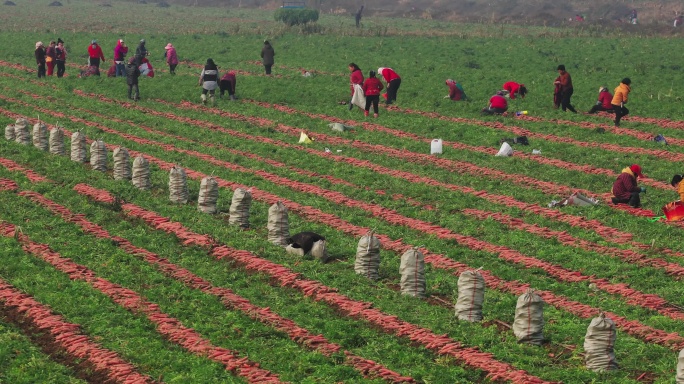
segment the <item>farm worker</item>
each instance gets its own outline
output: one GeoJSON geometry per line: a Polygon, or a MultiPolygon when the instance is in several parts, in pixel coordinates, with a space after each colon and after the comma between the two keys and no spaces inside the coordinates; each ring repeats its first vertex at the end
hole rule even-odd
{"type": "Polygon", "coordinates": [[[147,76],[151,78],[155,77],[154,76],[154,71],[152,66],[148,59],[144,57],[141,64],[139,65],[139,69],[141,73],[141,76],[147,76]]]}
{"type": "Polygon", "coordinates": [[[150,54],[148,50],[146,49],[145,44],[145,39],[141,39],[136,49],[135,56],[136,62],[139,67],[142,63],[144,58],[150,54]]]}
{"type": "Polygon", "coordinates": [[[673,26],[676,27],[681,26],[684,21],[684,19],[682,15],[679,15],[675,18],[673,26]]]}
{"type": "Polygon", "coordinates": [[[578,113],[571,104],[571,97],[573,93],[573,89],[572,80],[570,74],[566,71],[565,66],[561,64],[557,68],[559,75],[554,82],[559,92],[560,104],[563,111],[569,110],[574,113],[578,113]]]}
{"type": "Polygon", "coordinates": [[[508,92],[510,99],[515,99],[517,95],[523,98],[526,96],[527,90],[524,84],[519,83],[512,81],[510,81],[503,84],[502,89],[508,92]]]}
{"type": "Polygon", "coordinates": [[[128,87],[128,98],[138,102],[139,98],[139,93],[138,80],[141,74],[135,59],[135,57],[129,58],[128,64],[125,69],[126,71],[126,76],[128,87]],[[132,90],[136,90],[134,96],[132,94],[132,90]]]}
{"type": "Polygon", "coordinates": [[[46,70],[45,65],[46,65],[45,50],[43,43],[39,41],[35,45],[35,57],[38,67],[37,78],[45,77],[46,70]]]}
{"type": "Polygon", "coordinates": [[[684,178],[682,175],[676,174],[678,175],[674,175],[671,181],[671,185],[677,190],[677,192],[680,196],[680,201],[684,201],[684,183],[681,182],[684,178]]]}
{"type": "Polygon", "coordinates": [[[209,93],[209,97],[214,105],[215,103],[215,90],[218,85],[218,68],[214,62],[210,57],[206,63],[200,75],[199,81],[199,85],[203,87],[201,98],[203,104],[206,104],[207,100],[207,93],[209,93]]]}
{"type": "Polygon", "coordinates": [[[507,100],[503,95],[503,91],[499,91],[490,98],[488,107],[481,110],[482,114],[490,115],[495,114],[502,114],[507,111],[508,106],[507,105],[507,100]]]}
{"type": "Polygon", "coordinates": [[[55,64],[56,54],[55,47],[56,49],[56,43],[55,41],[51,41],[46,51],[47,76],[52,76],[55,64]]]}
{"type": "MultiPolygon", "coordinates": [[[[364,77],[361,70],[358,65],[354,63],[350,63],[348,67],[350,71],[350,83],[351,95],[353,99],[355,89],[354,88],[355,85],[363,86],[364,81],[364,77]]],[[[350,100],[349,105],[349,110],[353,109],[354,104],[350,100]]]]}
{"type": "Polygon", "coordinates": [[[464,100],[467,98],[461,85],[461,84],[456,82],[452,79],[447,79],[445,83],[449,88],[449,94],[444,97],[456,101],[464,100]]]}
{"type": "Polygon", "coordinates": [[[128,48],[122,39],[119,39],[116,46],[114,50],[114,59],[116,66],[115,77],[122,77],[127,75],[125,70],[126,64],[125,57],[128,52],[128,48]]]}
{"type": "Polygon", "coordinates": [[[378,107],[380,92],[383,88],[382,82],[376,77],[376,73],[372,69],[369,73],[369,77],[365,81],[363,85],[363,89],[366,99],[365,109],[364,116],[368,116],[371,104],[373,105],[374,113],[374,118],[378,118],[378,107]]]}
{"type": "Polygon", "coordinates": [[[269,41],[265,39],[261,52],[262,63],[265,69],[265,74],[270,76],[271,72],[271,68],[274,63],[275,52],[269,41]]]}
{"type": "Polygon", "coordinates": [[[364,6],[362,5],[355,15],[355,20],[356,28],[359,28],[360,26],[360,21],[362,17],[362,13],[364,8],[364,6]]]}
{"type": "Polygon", "coordinates": [[[631,82],[630,78],[624,78],[619,85],[614,91],[614,95],[611,103],[616,115],[614,122],[615,123],[615,127],[619,127],[621,118],[629,113],[629,111],[624,105],[628,100],[628,95],[631,90],[631,82]]]}
{"type": "Polygon", "coordinates": [[[393,69],[385,67],[379,67],[377,73],[377,74],[381,75],[384,79],[387,85],[386,104],[389,105],[396,101],[397,93],[401,83],[401,78],[393,69]]]}
{"type": "Polygon", "coordinates": [[[221,77],[219,85],[220,91],[220,98],[222,98],[226,90],[228,91],[231,100],[236,100],[235,94],[236,84],[236,72],[232,70],[225,74],[221,77]]]}
{"type": "Polygon", "coordinates": [[[99,71],[100,61],[104,62],[105,60],[101,47],[98,45],[97,40],[92,40],[88,48],[89,58],[89,66],[93,66],[97,68],[97,76],[100,76],[99,71]]]}
{"type": "Polygon", "coordinates": [[[175,76],[175,69],[178,64],[178,59],[175,47],[170,43],[168,43],[165,48],[166,54],[166,61],[169,66],[170,74],[174,74],[175,76]]]}
{"type": "Polygon", "coordinates": [[[606,86],[601,86],[599,89],[598,99],[594,106],[588,111],[589,115],[595,113],[599,111],[603,111],[613,113],[614,111],[612,104],[613,95],[609,91],[606,86]]]}
{"type": "Polygon", "coordinates": [[[624,168],[614,183],[612,189],[612,199],[613,204],[628,204],[635,208],[639,208],[641,204],[639,194],[646,192],[646,188],[637,186],[637,181],[638,177],[644,177],[641,168],[638,164],[632,164],[631,166],[624,168]]]}
{"type": "Polygon", "coordinates": [[[55,60],[57,68],[57,77],[60,78],[64,76],[65,70],[65,64],[67,52],[64,46],[64,42],[59,37],[57,43],[56,52],[56,56],[55,60]]]}
{"type": "Polygon", "coordinates": [[[637,13],[636,9],[632,9],[632,10],[628,18],[629,18],[631,24],[637,24],[637,13]]]}

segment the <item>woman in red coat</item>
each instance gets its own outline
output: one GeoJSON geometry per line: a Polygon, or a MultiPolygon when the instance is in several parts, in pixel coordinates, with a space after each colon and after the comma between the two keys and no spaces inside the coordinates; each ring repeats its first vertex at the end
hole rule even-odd
{"type": "Polygon", "coordinates": [[[503,90],[507,91],[510,98],[512,100],[516,98],[516,96],[521,96],[519,97],[524,98],[527,92],[527,89],[524,84],[519,83],[512,81],[510,81],[503,84],[503,90]]]}
{"type": "Polygon", "coordinates": [[[503,95],[503,91],[498,91],[495,95],[490,98],[489,102],[489,106],[481,111],[483,115],[502,114],[507,111],[508,106],[507,105],[507,101],[503,95]]]}
{"type": "Polygon", "coordinates": [[[366,99],[365,110],[364,115],[367,116],[369,115],[369,110],[372,103],[374,112],[374,117],[377,118],[379,110],[378,109],[379,98],[380,92],[383,88],[383,84],[380,80],[376,78],[376,73],[373,71],[369,71],[369,78],[365,80],[363,85],[363,89],[366,99]]]}
{"type": "Polygon", "coordinates": [[[98,68],[97,74],[99,77],[99,69],[100,63],[105,61],[105,58],[102,49],[98,44],[96,40],[92,40],[90,45],[88,47],[89,61],[89,65],[98,68]]]}
{"type": "Polygon", "coordinates": [[[601,86],[599,89],[599,93],[597,103],[587,112],[590,114],[597,113],[595,112],[602,111],[612,113],[614,112],[613,107],[611,103],[613,98],[613,96],[605,86],[601,86]]]}
{"type": "MultiPolygon", "coordinates": [[[[350,63],[348,67],[351,73],[350,76],[350,83],[351,95],[353,98],[354,92],[354,86],[356,85],[363,86],[364,81],[364,77],[361,70],[356,63],[350,63]]],[[[353,104],[350,100],[349,105],[349,110],[353,110],[353,104]]]]}
{"type": "Polygon", "coordinates": [[[377,74],[382,76],[387,84],[387,93],[386,104],[389,105],[396,101],[397,93],[401,83],[401,78],[393,69],[385,67],[379,67],[377,74]]]}

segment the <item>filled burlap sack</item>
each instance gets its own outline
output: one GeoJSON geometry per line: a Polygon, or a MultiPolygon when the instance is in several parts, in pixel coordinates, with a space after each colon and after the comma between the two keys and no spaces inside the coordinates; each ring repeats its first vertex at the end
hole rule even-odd
{"type": "Polygon", "coordinates": [[[152,186],[151,182],[149,162],[142,156],[139,156],[134,159],[132,169],[132,184],[137,188],[141,190],[149,190],[152,186]]]}
{"type": "Polygon", "coordinates": [[[130,180],[132,176],[132,170],[130,161],[130,157],[129,153],[127,149],[123,147],[116,147],[113,152],[113,161],[114,165],[113,170],[113,176],[114,180],[130,180]]]}
{"type": "Polygon", "coordinates": [[[49,147],[48,134],[48,130],[46,125],[42,122],[38,121],[33,127],[32,136],[33,145],[37,148],[44,151],[48,151],[49,147]]]}
{"type": "Polygon", "coordinates": [[[80,130],[73,133],[71,137],[70,156],[71,160],[76,162],[85,163],[87,156],[86,135],[80,130]]]}
{"type": "Polygon", "coordinates": [[[96,140],[91,143],[90,151],[91,153],[90,162],[92,169],[97,171],[106,172],[108,168],[107,162],[108,158],[106,144],[101,140],[96,140]]]}
{"type": "Polygon", "coordinates": [[[372,280],[376,280],[379,278],[379,274],[381,242],[378,238],[374,236],[374,232],[371,231],[360,238],[357,249],[354,268],[356,273],[367,277],[372,280]]]}
{"type": "Polygon", "coordinates": [[[210,214],[215,214],[218,212],[217,207],[217,202],[219,194],[219,188],[218,184],[214,178],[210,176],[206,176],[201,181],[198,200],[198,211],[210,214]]]}
{"type": "Polygon", "coordinates": [[[187,181],[187,177],[184,169],[176,165],[170,170],[169,181],[169,185],[170,201],[174,203],[181,204],[186,204],[189,196],[187,181]]]}
{"type": "Polygon", "coordinates": [[[29,124],[28,120],[24,118],[18,118],[15,123],[14,127],[14,131],[15,141],[20,144],[29,145],[31,141],[30,139],[29,124]]]}
{"type": "Polygon", "coordinates": [[[544,300],[534,290],[530,289],[518,298],[515,311],[515,316],[513,326],[513,331],[519,343],[524,343],[536,345],[541,345],[544,340],[543,336],[544,318],[543,314],[544,300]]]}
{"type": "Polygon", "coordinates": [[[251,206],[252,197],[251,192],[242,188],[238,188],[234,191],[229,212],[229,224],[234,225],[238,225],[243,228],[249,228],[249,210],[251,206]]]}
{"type": "Polygon", "coordinates": [[[401,257],[400,269],[401,279],[401,294],[421,298],[425,297],[426,288],[425,271],[425,264],[423,254],[416,248],[411,248],[404,253],[401,257]]]}
{"type": "Polygon", "coordinates": [[[604,313],[600,313],[596,318],[592,319],[585,336],[584,346],[586,367],[591,370],[596,372],[617,369],[618,367],[614,351],[614,346],[616,338],[616,329],[615,324],[611,319],[606,317],[604,313]]]}
{"type": "Polygon", "coordinates": [[[289,234],[288,209],[282,202],[278,201],[271,206],[268,211],[268,220],[267,224],[268,236],[268,241],[276,245],[283,246],[287,246],[287,239],[290,235],[289,234]]]}
{"type": "Polygon", "coordinates": [[[15,139],[15,126],[13,125],[7,125],[5,129],[5,136],[6,140],[10,141],[14,141],[15,139]]]}
{"type": "Polygon", "coordinates": [[[56,126],[50,130],[49,137],[49,153],[56,155],[66,155],[65,145],[64,140],[65,142],[65,136],[64,132],[61,127],[56,126]]]}
{"type": "Polygon", "coordinates": [[[469,270],[460,274],[457,285],[458,287],[458,295],[457,302],[455,306],[455,314],[458,319],[473,322],[477,322],[481,321],[483,317],[482,312],[484,297],[485,282],[483,277],[478,270],[469,270]]]}

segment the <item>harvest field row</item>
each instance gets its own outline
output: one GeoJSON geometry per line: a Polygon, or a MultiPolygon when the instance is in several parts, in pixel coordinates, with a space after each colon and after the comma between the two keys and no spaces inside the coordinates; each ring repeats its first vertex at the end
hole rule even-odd
{"type": "Polygon", "coordinates": [[[90,143],[101,139],[110,151],[119,146],[150,161],[152,188],[146,192],[84,164],[13,141],[0,140],[0,245],[0,314],[0,340],[11,340],[13,351],[0,346],[0,381],[27,382],[34,376],[58,383],[97,382],[118,374],[111,382],[154,382],[274,382],[313,383],[358,382],[673,383],[679,351],[684,347],[683,255],[681,223],[648,220],[677,195],[668,182],[684,158],[684,117],[667,80],[680,75],[676,60],[662,54],[675,40],[595,37],[609,31],[581,31],[504,27],[515,36],[474,25],[457,32],[438,22],[431,31],[416,22],[369,18],[363,32],[347,28],[345,18],[324,17],[317,35],[273,24],[267,11],[186,9],[187,24],[173,18],[182,8],[146,8],[148,25],[138,21],[121,30],[117,23],[136,7],[113,2],[114,16],[76,0],[58,13],[69,20],[77,15],[98,15],[98,27],[75,24],[68,32],[50,23],[32,29],[21,6],[0,29],[0,39],[15,42],[0,52],[0,119],[9,125],[19,118],[64,129],[68,149],[72,132],[81,131],[90,143]],[[94,37],[107,44],[123,36],[132,48],[140,37],[147,38],[157,76],[141,80],[141,102],[129,102],[121,79],[75,77],[83,47],[94,37]],[[576,85],[575,104],[593,105],[596,86],[633,77],[632,115],[616,130],[607,115],[566,115],[549,107],[553,70],[559,62],[570,66],[576,85]],[[347,64],[352,60],[367,70],[392,65],[403,77],[397,105],[380,109],[380,118],[371,120],[339,103],[348,99],[347,64]],[[330,262],[292,256],[267,240],[268,208],[278,201],[288,207],[290,234],[309,230],[326,236],[330,262]],[[590,320],[602,312],[615,322],[618,370],[597,373],[585,368],[584,339],[590,320]],[[196,75],[207,56],[238,72],[238,101],[219,100],[217,106],[201,106],[196,75]],[[517,298],[532,287],[544,299],[544,345],[519,344],[511,330],[517,298]],[[48,35],[65,38],[72,52],[66,78],[36,79],[29,46],[48,35]],[[485,282],[484,320],[472,323],[454,318],[459,274],[479,268],[485,282]],[[55,339],[43,338],[23,320],[39,314],[11,298],[20,298],[65,324],[56,329],[75,331],[80,341],[103,352],[109,364],[55,339]],[[481,117],[477,114],[492,91],[511,78],[526,82],[532,92],[523,100],[512,100],[512,110],[530,110],[526,117],[481,117]],[[647,175],[641,209],[611,205],[610,187],[622,168],[639,162],[647,175]],[[425,255],[427,288],[425,300],[401,295],[400,255],[414,246],[425,255]],[[354,256],[359,238],[372,229],[382,244],[379,280],[372,281],[354,273],[354,256]],[[228,225],[227,212],[235,188],[251,190],[250,228],[228,225]],[[207,215],[196,210],[200,180],[210,175],[219,185],[218,215],[207,215]],[[189,178],[190,204],[169,204],[169,169],[181,165],[189,178]],[[273,41],[276,53],[275,77],[264,76],[256,60],[263,38],[273,41]],[[577,190],[600,200],[599,206],[550,208],[546,205],[577,190]],[[155,48],[172,40],[183,60],[174,78],[168,73],[155,48]],[[445,77],[461,80],[472,102],[444,102],[445,77]],[[495,157],[501,138],[527,135],[531,146],[516,146],[512,158],[495,157]],[[444,139],[444,154],[428,155],[433,138],[444,139]],[[329,130],[331,121],[356,127],[344,133],[329,130]],[[296,143],[302,130],[315,140],[309,146],[296,143]],[[667,147],[650,140],[659,133],[668,139],[667,147]],[[626,59],[604,68],[611,55],[626,59]],[[228,23],[224,33],[214,23],[228,23]]]}

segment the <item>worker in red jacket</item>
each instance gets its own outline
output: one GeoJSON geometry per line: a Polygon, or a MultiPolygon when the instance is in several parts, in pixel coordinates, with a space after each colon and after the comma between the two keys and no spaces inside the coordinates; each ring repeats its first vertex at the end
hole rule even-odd
{"type": "Polygon", "coordinates": [[[507,111],[508,106],[507,105],[507,99],[503,96],[503,92],[499,91],[495,95],[490,98],[488,107],[483,109],[481,112],[486,115],[498,114],[502,114],[507,111]]]}
{"type": "Polygon", "coordinates": [[[611,94],[606,86],[600,86],[599,91],[598,100],[588,113],[591,114],[601,111],[612,113],[614,112],[613,107],[611,103],[614,96],[611,94]]]}
{"type": "Polygon", "coordinates": [[[512,81],[510,81],[503,84],[502,89],[508,92],[510,99],[515,99],[517,95],[524,99],[527,92],[525,85],[512,81]]]}
{"type": "Polygon", "coordinates": [[[377,73],[377,74],[381,75],[384,79],[387,84],[386,104],[389,105],[396,101],[397,93],[401,83],[401,78],[393,69],[385,67],[379,67],[377,73]]]}
{"type": "MultiPolygon", "coordinates": [[[[354,63],[350,63],[348,67],[351,73],[350,76],[350,84],[351,96],[353,99],[354,93],[354,86],[356,85],[363,86],[364,81],[364,77],[362,72],[358,65],[354,63]]],[[[350,100],[349,105],[349,110],[353,109],[354,104],[350,100]]]]}
{"type": "Polygon", "coordinates": [[[105,58],[102,49],[97,42],[97,40],[92,40],[91,43],[88,47],[89,60],[90,66],[95,66],[98,70],[98,76],[99,74],[99,70],[100,62],[104,62],[105,58]]]}
{"type": "Polygon", "coordinates": [[[624,168],[614,183],[612,189],[612,199],[613,204],[628,204],[635,208],[640,208],[640,200],[639,193],[646,193],[646,188],[637,186],[637,181],[638,177],[643,177],[641,167],[637,164],[632,164],[631,166],[624,168]]]}
{"type": "Polygon", "coordinates": [[[369,77],[365,81],[363,85],[363,89],[366,99],[365,110],[364,115],[368,117],[371,104],[373,105],[374,113],[374,117],[377,118],[379,113],[378,107],[380,91],[383,89],[383,85],[381,81],[376,77],[376,73],[372,69],[369,73],[369,77]]]}

